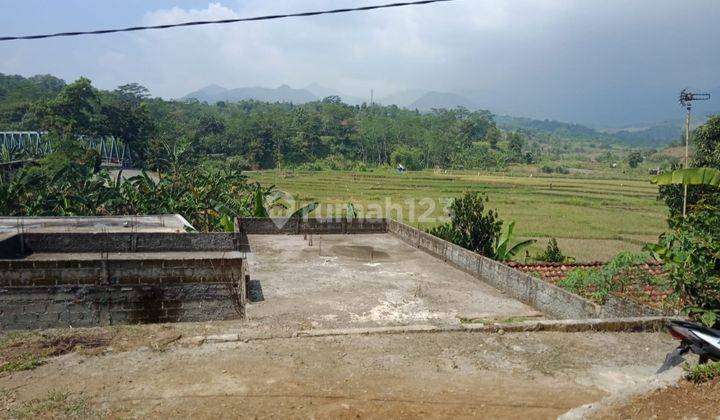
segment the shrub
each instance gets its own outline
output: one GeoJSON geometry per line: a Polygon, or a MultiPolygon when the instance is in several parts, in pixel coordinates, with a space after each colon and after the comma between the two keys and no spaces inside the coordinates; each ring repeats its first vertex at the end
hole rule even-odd
{"type": "Polygon", "coordinates": [[[28,370],[32,370],[44,363],[40,357],[35,356],[31,356],[18,360],[14,360],[0,365],[0,373],[5,372],[15,372],[28,370]]]}
{"type": "Polygon", "coordinates": [[[539,255],[537,259],[541,261],[552,262],[565,262],[568,258],[563,254],[559,248],[556,238],[551,238],[547,245],[546,249],[543,253],[539,255]]]}
{"type": "Polygon", "coordinates": [[[502,223],[498,218],[497,212],[492,210],[485,210],[485,204],[488,200],[484,194],[477,192],[467,192],[460,198],[454,200],[450,207],[450,222],[430,229],[426,232],[470,250],[493,258],[495,245],[500,235],[502,223]]]}
{"type": "Polygon", "coordinates": [[[611,163],[617,161],[617,157],[610,151],[606,151],[597,156],[595,160],[598,162],[603,163],[611,163]]]}
{"type": "Polygon", "coordinates": [[[630,153],[627,159],[628,165],[632,168],[636,168],[638,167],[640,163],[642,163],[644,159],[643,155],[639,152],[634,152],[630,153]]]}
{"type": "Polygon", "coordinates": [[[567,168],[560,166],[559,166],[555,168],[555,172],[559,174],[569,174],[570,172],[567,168]]]}
{"type": "Polygon", "coordinates": [[[691,365],[685,364],[683,367],[686,372],[686,379],[697,383],[710,381],[716,378],[720,378],[720,362],[710,362],[710,363],[691,365]]]}
{"type": "Polygon", "coordinates": [[[720,208],[716,206],[700,204],[685,218],[678,216],[670,220],[672,229],[661,236],[658,245],[648,245],[647,248],[653,252],[655,257],[663,261],[670,283],[685,305],[685,313],[698,319],[707,326],[713,326],[720,318],[720,208]]]}
{"type": "Polygon", "coordinates": [[[551,166],[547,165],[543,165],[541,168],[541,171],[544,173],[549,174],[554,172],[554,170],[551,166]]]}

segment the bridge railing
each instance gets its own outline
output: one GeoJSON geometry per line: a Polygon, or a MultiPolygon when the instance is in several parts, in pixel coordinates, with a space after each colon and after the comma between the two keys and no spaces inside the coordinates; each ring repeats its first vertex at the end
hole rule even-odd
{"type": "MultiPolygon", "coordinates": [[[[0,161],[18,160],[41,157],[52,152],[52,143],[46,139],[47,133],[40,131],[0,131],[0,161]]],[[[89,147],[97,150],[101,157],[103,166],[116,166],[127,167],[132,165],[132,160],[130,148],[126,142],[113,136],[94,137],[81,135],[77,137],[89,147]]]]}

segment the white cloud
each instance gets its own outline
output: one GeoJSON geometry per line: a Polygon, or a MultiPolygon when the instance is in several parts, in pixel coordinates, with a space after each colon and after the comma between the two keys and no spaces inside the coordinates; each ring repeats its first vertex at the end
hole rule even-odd
{"type": "MultiPolygon", "coordinates": [[[[450,3],[349,14],[185,28],[21,44],[3,48],[5,58],[0,71],[28,74],[53,73],[69,79],[85,74],[106,89],[131,80],[146,84],[156,96],[177,97],[213,82],[229,87],[257,85],[274,86],[286,83],[298,88],[314,82],[365,97],[372,87],[378,97],[403,89],[418,88],[469,93],[480,90],[493,99],[500,96],[505,100],[489,104],[521,114],[569,119],[583,117],[574,111],[589,113],[594,101],[612,103],[614,92],[630,88],[646,89],[689,84],[712,87],[720,85],[720,54],[716,54],[720,15],[716,0],[695,0],[690,2],[624,1],[620,0],[573,2],[562,0],[518,0],[508,1],[460,0],[450,3]]],[[[245,0],[207,3],[204,7],[148,10],[138,24],[157,24],[241,17],[371,4],[378,0],[273,0],[245,0]]]]}

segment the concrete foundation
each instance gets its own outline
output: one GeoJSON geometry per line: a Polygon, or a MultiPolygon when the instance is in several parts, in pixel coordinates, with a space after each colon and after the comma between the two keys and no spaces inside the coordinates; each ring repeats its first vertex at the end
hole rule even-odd
{"type": "Polygon", "coordinates": [[[243,318],[246,292],[244,283],[245,253],[249,250],[246,235],[227,233],[210,234],[190,233],[55,233],[18,234],[0,241],[0,328],[13,329],[106,325],[110,324],[197,321],[243,318]]]}
{"type": "Polygon", "coordinates": [[[544,315],[531,307],[418,249],[410,246],[395,236],[386,233],[369,235],[315,235],[311,238],[303,235],[248,235],[254,253],[248,255],[248,270],[251,281],[251,302],[247,308],[247,320],[260,324],[269,329],[278,328],[293,331],[299,328],[347,328],[425,324],[440,326],[455,326],[468,322],[500,322],[510,319],[535,319],[544,315]]]}

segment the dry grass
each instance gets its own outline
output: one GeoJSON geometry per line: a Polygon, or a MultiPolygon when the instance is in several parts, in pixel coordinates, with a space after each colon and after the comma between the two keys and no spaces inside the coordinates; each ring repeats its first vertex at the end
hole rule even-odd
{"type": "Polygon", "coordinates": [[[72,352],[79,352],[86,355],[98,355],[110,348],[117,352],[132,350],[144,346],[156,351],[163,351],[178,340],[183,335],[173,327],[162,325],[155,325],[147,328],[142,328],[138,326],[119,326],[73,329],[59,329],[32,331],[8,332],[0,335],[0,374],[34,369],[42,365],[50,358],[72,352]]]}
{"type": "Polygon", "coordinates": [[[87,333],[80,332],[56,335],[26,333],[16,336],[10,336],[0,344],[0,373],[30,370],[42,365],[47,358],[62,355],[77,350],[91,351],[100,348],[104,348],[110,341],[111,337],[107,334],[87,333]]]}
{"type": "Polygon", "coordinates": [[[103,413],[92,408],[87,398],[65,392],[57,391],[51,391],[45,396],[41,398],[36,398],[23,402],[17,402],[14,393],[8,390],[0,390],[0,414],[3,418],[24,419],[83,419],[104,418],[103,413]]]}

